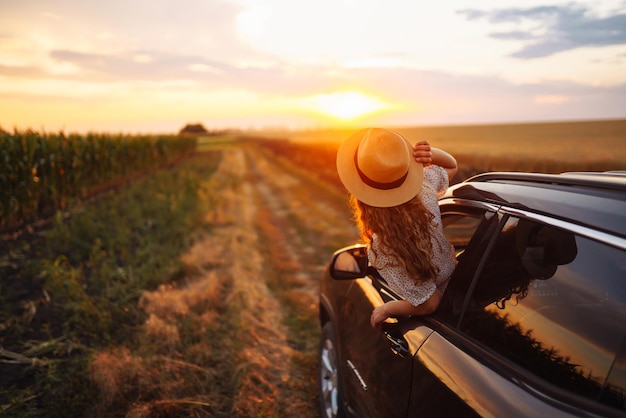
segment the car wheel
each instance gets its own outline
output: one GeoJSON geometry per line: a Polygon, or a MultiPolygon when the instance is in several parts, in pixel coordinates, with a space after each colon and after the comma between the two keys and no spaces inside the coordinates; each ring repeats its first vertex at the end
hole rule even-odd
{"type": "Polygon", "coordinates": [[[319,353],[319,392],[322,417],[327,418],[341,418],[345,417],[339,386],[340,384],[339,367],[333,326],[331,322],[327,322],[322,329],[319,353]]]}

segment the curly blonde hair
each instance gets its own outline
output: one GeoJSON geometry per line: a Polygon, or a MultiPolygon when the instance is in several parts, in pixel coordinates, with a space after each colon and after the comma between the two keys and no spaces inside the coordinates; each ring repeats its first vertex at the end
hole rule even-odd
{"type": "MultiPolygon", "coordinates": [[[[379,249],[383,254],[390,256],[406,269],[409,275],[417,284],[435,278],[439,272],[437,267],[432,263],[433,253],[431,239],[431,227],[434,216],[425,206],[419,194],[416,197],[405,203],[398,206],[382,208],[367,205],[353,196],[350,199],[355,221],[359,229],[361,238],[368,244],[372,241],[373,234],[377,234],[382,244],[379,249]]],[[[377,265],[377,255],[375,250],[372,265],[377,268],[382,268],[382,265],[377,265]]]]}

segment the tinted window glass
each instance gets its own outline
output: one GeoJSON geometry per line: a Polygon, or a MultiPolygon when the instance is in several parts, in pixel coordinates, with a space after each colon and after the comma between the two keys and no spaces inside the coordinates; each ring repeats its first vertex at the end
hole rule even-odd
{"type": "Polygon", "coordinates": [[[448,241],[454,246],[457,251],[457,253],[463,251],[467,246],[479,225],[481,221],[481,215],[474,215],[470,216],[463,214],[448,214],[446,215],[442,215],[442,220],[444,228],[444,233],[448,241]]]}
{"type": "Polygon", "coordinates": [[[511,218],[506,223],[473,290],[469,308],[464,314],[461,326],[463,331],[535,374],[565,389],[619,408],[624,408],[626,385],[625,359],[626,315],[626,254],[621,250],[548,226],[511,218]]]}

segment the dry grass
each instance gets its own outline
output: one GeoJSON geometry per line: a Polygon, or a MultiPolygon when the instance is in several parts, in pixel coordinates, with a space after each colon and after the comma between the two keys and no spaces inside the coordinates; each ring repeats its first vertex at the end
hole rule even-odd
{"type": "Polygon", "coordinates": [[[284,320],[288,330],[289,345],[294,348],[291,359],[288,387],[283,391],[278,416],[318,417],[317,394],[317,349],[319,337],[318,311],[317,306],[319,277],[334,249],[356,239],[356,231],[350,217],[345,194],[318,176],[319,172],[297,163],[283,154],[268,152],[264,145],[256,141],[245,148],[250,168],[250,183],[255,185],[257,208],[256,225],[265,244],[262,248],[265,260],[266,280],[271,289],[282,302],[283,310],[287,312],[284,320]]]}
{"type": "Polygon", "coordinates": [[[209,370],[186,362],[166,357],[153,356],[149,357],[131,354],[127,348],[118,348],[112,350],[98,353],[91,363],[89,371],[91,380],[99,389],[100,399],[93,412],[98,416],[116,416],[123,415],[131,417],[192,416],[214,416],[211,410],[218,405],[209,393],[185,398],[185,393],[194,393],[198,380],[212,377],[213,373],[209,370]]]}
{"type": "Polygon", "coordinates": [[[139,304],[148,315],[138,348],[119,347],[96,355],[90,367],[90,378],[102,395],[93,411],[100,415],[124,415],[137,417],[186,416],[286,416],[280,405],[290,382],[290,367],[293,350],[289,347],[283,315],[283,307],[267,285],[263,267],[266,263],[259,249],[262,244],[255,230],[256,204],[252,187],[242,181],[247,169],[241,149],[233,148],[225,151],[221,166],[204,189],[215,204],[206,216],[207,229],[194,237],[194,243],[181,258],[185,277],[176,284],[164,285],[155,291],[144,293],[139,304]]]}
{"type": "MultiPolygon", "coordinates": [[[[565,171],[580,170],[598,171],[603,170],[626,170],[626,120],[608,120],[604,121],[591,121],[548,123],[531,123],[488,125],[403,127],[395,128],[410,140],[429,139],[432,145],[449,151],[457,157],[462,167],[471,168],[465,172],[469,175],[479,172],[501,170],[545,172],[556,173],[565,171]]],[[[312,143],[335,147],[357,129],[337,130],[304,131],[281,134],[296,143],[312,143]]]]}
{"type": "MultiPolygon", "coordinates": [[[[234,365],[229,352],[229,338],[233,320],[225,314],[231,309],[227,299],[232,286],[228,263],[230,232],[224,229],[234,228],[224,224],[223,215],[211,215],[206,220],[221,219],[206,226],[215,228],[214,235],[203,229],[192,236],[193,244],[181,257],[183,276],[180,281],[161,286],[154,291],[144,293],[138,304],[146,313],[147,319],[136,340],[140,342],[137,347],[118,347],[95,355],[90,367],[90,377],[101,395],[94,407],[94,414],[98,416],[119,416],[150,417],[173,416],[225,416],[231,408],[234,386],[232,379],[234,365]]],[[[200,188],[205,195],[205,201],[218,204],[210,212],[217,212],[223,197],[217,195],[221,187],[216,187],[220,181],[230,182],[230,173],[225,168],[230,162],[226,157],[217,172],[209,181],[217,183],[200,188]]]]}

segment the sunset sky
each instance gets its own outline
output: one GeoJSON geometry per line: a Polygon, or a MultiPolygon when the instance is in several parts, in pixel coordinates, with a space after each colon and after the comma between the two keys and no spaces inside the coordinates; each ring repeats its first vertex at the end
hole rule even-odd
{"type": "Polygon", "coordinates": [[[202,123],[208,128],[309,128],[345,125],[411,126],[626,118],[626,1],[511,1],[323,0],[309,1],[279,0],[0,0],[0,127],[74,131],[175,132],[189,122],[202,123]]]}

